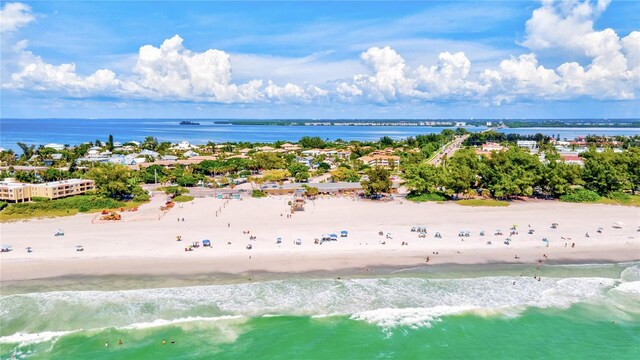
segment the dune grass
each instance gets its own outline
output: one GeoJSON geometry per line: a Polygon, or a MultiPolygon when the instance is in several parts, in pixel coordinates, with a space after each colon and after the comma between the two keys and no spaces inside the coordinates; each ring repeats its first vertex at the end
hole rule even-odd
{"type": "Polygon", "coordinates": [[[193,200],[194,198],[193,196],[185,195],[180,195],[173,198],[173,201],[178,202],[188,202],[193,200]]]}
{"type": "Polygon", "coordinates": [[[66,216],[71,216],[80,213],[93,213],[105,210],[117,210],[121,208],[128,209],[136,207],[144,202],[126,201],[120,201],[95,195],[79,195],[66,198],[54,200],[42,200],[34,202],[10,204],[0,212],[0,221],[9,221],[24,220],[40,218],[48,218],[66,216]]]}
{"type": "Polygon", "coordinates": [[[465,199],[463,200],[459,200],[455,201],[455,203],[462,206],[483,207],[505,207],[510,205],[507,201],[503,201],[491,199],[465,199]]]}

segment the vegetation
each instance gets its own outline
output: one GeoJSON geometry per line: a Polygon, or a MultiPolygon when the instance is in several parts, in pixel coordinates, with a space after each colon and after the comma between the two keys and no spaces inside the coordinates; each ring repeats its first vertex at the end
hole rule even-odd
{"type": "Polygon", "coordinates": [[[171,195],[175,197],[176,197],[180,196],[189,192],[189,190],[183,187],[179,186],[170,186],[162,188],[167,195],[171,195]]]}
{"type": "MultiPolygon", "coordinates": [[[[457,152],[451,157],[445,160],[443,166],[435,167],[422,162],[405,166],[404,177],[407,187],[417,195],[442,191],[453,198],[464,197],[473,197],[481,194],[485,197],[492,197],[498,199],[510,199],[522,196],[534,196],[546,198],[561,198],[568,193],[564,201],[573,201],[587,193],[581,192],[576,193],[575,189],[585,189],[602,198],[616,193],[629,193],[634,194],[639,187],[640,149],[635,148],[619,153],[609,150],[598,152],[593,148],[582,154],[585,162],[584,168],[577,165],[564,163],[554,149],[542,146],[546,158],[544,162],[534,155],[517,147],[511,147],[506,151],[493,153],[489,156],[479,156],[471,149],[464,149],[457,152]]],[[[582,201],[596,201],[591,198],[582,201]]]]}
{"type": "Polygon", "coordinates": [[[99,193],[104,196],[116,199],[122,199],[132,194],[134,189],[137,185],[135,181],[131,181],[133,176],[132,170],[125,166],[113,164],[102,164],[99,166],[95,166],[87,172],[86,177],[95,181],[95,185],[99,193]]]}
{"type": "Polygon", "coordinates": [[[127,203],[102,196],[96,195],[80,195],[61,199],[33,202],[12,204],[6,207],[0,214],[0,220],[12,220],[37,217],[47,217],[73,215],[79,212],[88,212],[93,210],[112,209],[116,208],[136,206],[136,203],[127,203]]]}
{"type": "Polygon", "coordinates": [[[600,200],[601,196],[597,193],[593,191],[585,189],[577,189],[569,192],[559,197],[559,200],[565,202],[596,202],[600,200]]]}
{"type": "Polygon", "coordinates": [[[257,198],[262,198],[267,196],[267,194],[261,190],[255,189],[252,192],[252,197],[257,198]]]}
{"type": "Polygon", "coordinates": [[[370,196],[374,196],[389,192],[392,184],[389,178],[390,176],[389,170],[381,167],[375,167],[368,170],[367,173],[368,179],[362,180],[361,184],[364,191],[365,195],[370,196]]]}
{"type": "Polygon", "coordinates": [[[7,207],[8,203],[4,201],[0,201],[0,211],[1,211],[5,208],[7,207]]]}
{"type": "Polygon", "coordinates": [[[409,200],[416,202],[424,202],[435,201],[439,202],[448,200],[447,199],[447,197],[441,193],[415,193],[413,192],[408,194],[406,198],[409,200]]]}
{"type": "Polygon", "coordinates": [[[455,201],[455,203],[462,206],[485,207],[504,207],[509,206],[509,202],[492,199],[464,199],[455,201]]]}
{"type": "Polygon", "coordinates": [[[173,201],[178,202],[188,202],[194,200],[194,198],[193,196],[185,195],[180,195],[173,198],[173,201]]]}

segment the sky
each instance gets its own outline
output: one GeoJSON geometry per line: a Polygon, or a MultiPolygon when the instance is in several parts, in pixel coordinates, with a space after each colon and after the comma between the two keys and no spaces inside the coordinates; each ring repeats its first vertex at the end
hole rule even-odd
{"type": "Polygon", "coordinates": [[[345,119],[388,118],[640,118],[640,1],[581,0],[556,1],[534,1],[314,2],[98,1],[68,1],[0,2],[0,118],[338,118],[345,119]]]}

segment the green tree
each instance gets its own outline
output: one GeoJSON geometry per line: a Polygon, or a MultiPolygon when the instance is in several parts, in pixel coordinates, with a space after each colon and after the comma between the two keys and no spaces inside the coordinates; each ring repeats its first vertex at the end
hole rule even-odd
{"type": "Polygon", "coordinates": [[[441,173],[439,168],[429,164],[423,163],[408,166],[405,170],[404,177],[406,181],[406,185],[412,192],[419,193],[431,193],[436,192],[441,184],[441,173]]]}
{"type": "Polygon", "coordinates": [[[330,172],[332,181],[336,182],[340,181],[355,182],[360,182],[360,176],[357,171],[343,166],[340,166],[334,170],[330,172]]]}
{"type": "Polygon", "coordinates": [[[640,187],[640,147],[630,147],[624,154],[624,161],[626,162],[627,172],[627,177],[630,189],[634,195],[640,187]]]}
{"type": "Polygon", "coordinates": [[[281,169],[285,168],[285,164],[284,160],[275,153],[271,152],[260,152],[253,155],[253,159],[258,167],[258,168],[266,170],[277,169],[281,169]]]}
{"type": "Polygon", "coordinates": [[[272,170],[267,170],[263,172],[263,179],[266,181],[280,181],[284,180],[290,176],[290,174],[288,170],[278,169],[274,169],[272,170]]]}
{"type": "Polygon", "coordinates": [[[23,153],[23,154],[20,159],[27,160],[28,160],[34,155],[35,145],[25,145],[27,144],[20,142],[15,143],[19,146],[23,153]]]}
{"type": "Polygon", "coordinates": [[[547,163],[541,167],[539,182],[539,187],[546,196],[559,197],[565,194],[573,188],[574,186],[582,184],[581,175],[582,168],[578,165],[574,164],[567,164],[561,160],[554,148],[551,148],[544,152],[547,163]]]}
{"type": "Polygon", "coordinates": [[[442,181],[449,194],[455,194],[466,193],[477,186],[481,162],[473,149],[468,148],[457,151],[453,156],[446,160],[443,173],[442,171],[442,181]]]}
{"type": "Polygon", "coordinates": [[[585,160],[585,164],[583,172],[583,178],[586,188],[604,196],[614,192],[622,190],[626,186],[628,186],[628,175],[625,161],[623,159],[622,155],[614,153],[611,149],[602,152],[598,152],[593,149],[591,149],[581,155],[585,160]]]}
{"type": "Polygon", "coordinates": [[[301,173],[306,173],[308,179],[309,172],[309,168],[305,165],[297,162],[293,162],[288,168],[289,173],[298,180],[298,174],[301,173]]]}
{"type": "Polygon", "coordinates": [[[294,177],[297,182],[302,182],[307,181],[310,177],[310,173],[307,171],[303,171],[295,174],[294,177]]]}
{"type": "Polygon", "coordinates": [[[502,198],[509,198],[517,196],[529,196],[533,194],[534,186],[538,183],[540,174],[540,163],[537,157],[517,147],[511,147],[508,151],[500,152],[495,152],[482,163],[487,166],[482,166],[480,171],[482,183],[495,197],[502,198]]]}
{"type": "Polygon", "coordinates": [[[390,174],[388,170],[384,168],[380,167],[375,167],[368,170],[367,173],[368,179],[360,181],[366,195],[371,196],[389,192],[391,188],[392,184],[391,180],[389,178],[390,174]]]}
{"type": "Polygon", "coordinates": [[[394,141],[393,139],[387,136],[383,136],[379,141],[379,145],[384,148],[393,146],[395,142],[394,141]]]}
{"type": "Polygon", "coordinates": [[[326,144],[324,140],[323,140],[319,137],[313,137],[305,136],[300,139],[299,143],[302,147],[306,149],[313,148],[324,148],[326,144]]]}
{"type": "Polygon", "coordinates": [[[107,149],[110,151],[113,151],[114,149],[114,142],[113,135],[110,134],[108,137],[107,145],[107,149]]]}
{"type": "Polygon", "coordinates": [[[108,163],[110,164],[104,164],[96,165],[86,173],[86,177],[95,181],[96,188],[99,193],[105,196],[118,199],[131,195],[136,185],[129,181],[132,177],[132,170],[123,165],[108,163]]]}
{"type": "Polygon", "coordinates": [[[142,143],[141,146],[142,149],[152,150],[156,150],[157,149],[159,144],[157,138],[151,136],[147,136],[142,143]]]}

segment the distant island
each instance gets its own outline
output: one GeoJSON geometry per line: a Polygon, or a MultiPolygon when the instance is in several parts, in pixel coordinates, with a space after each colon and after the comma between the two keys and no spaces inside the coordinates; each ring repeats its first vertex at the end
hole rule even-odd
{"type": "Polygon", "coordinates": [[[200,123],[198,122],[186,121],[182,121],[178,124],[181,125],[200,125],[200,123]]]}

